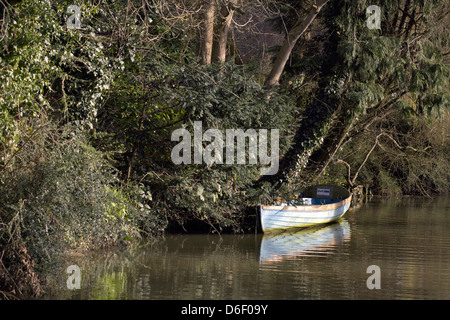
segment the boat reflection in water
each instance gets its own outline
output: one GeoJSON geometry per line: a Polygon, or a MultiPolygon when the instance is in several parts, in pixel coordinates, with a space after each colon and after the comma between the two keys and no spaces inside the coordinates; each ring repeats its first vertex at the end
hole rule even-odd
{"type": "Polygon", "coordinates": [[[297,257],[308,255],[320,254],[320,255],[333,253],[337,247],[350,239],[350,226],[346,220],[340,220],[334,223],[317,227],[303,228],[305,229],[288,230],[280,232],[264,234],[261,244],[260,253],[260,263],[280,261],[286,259],[291,259],[297,257]]]}

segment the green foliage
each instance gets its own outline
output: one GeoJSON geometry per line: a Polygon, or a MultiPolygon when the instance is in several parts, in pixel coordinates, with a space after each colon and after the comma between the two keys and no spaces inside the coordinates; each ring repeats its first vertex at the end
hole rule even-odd
{"type": "MultiPolygon", "coordinates": [[[[121,189],[114,169],[105,161],[100,153],[88,145],[82,133],[70,126],[55,129],[49,124],[41,127],[36,124],[38,132],[34,135],[32,140],[20,140],[20,150],[14,156],[14,162],[10,169],[2,172],[0,183],[0,203],[2,203],[0,240],[2,249],[3,265],[12,270],[24,268],[25,262],[20,260],[21,252],[26,252],[29,260],[36,267],[30,268],[30,272],[37,271],[41,272],[58,263],[61,256],[69,250],[80,250],[121,244],[140,238],[143,231],[155,235],[163,229],[165,224],[164,220],[151,217],[148,211],[142,212],[137,201],[144,201],[145,197],[133,193],[132,198],[127,191],[121,189]]],[[[7,277],[5,284],[14,281],[7,277]]]]}
{"type": "MultiPolygon", "coordinates": [[[[198,22],[197,8],[189,2],[155,1],[80,1],[82,28],[73,30],[66,27],[67,8],[73,1],[33,0],[1,5],[0,90],[0,237],[1,249],[0,290],[38,293],[40,289],[37,271],[57,262],[62,253],[75,248],[92,248],[129,242],[144,235],[151,237],[173,225],[199,221],[218,231],[225,229],[241,231],[249,215],[248,208],[262,201],[271,201],[280,178],[262,179],[258,165],[175,165],[171,159],[171,151],[176,143],[170,140],[173,130],[184,128],[193,133],[193,121],[202,121],[203,130],[218,129],[225,136],[226,129],[280,129],[281,175],[290,170],[301,184],[316,179],[314,170],[327,165],[329,157],[334,154],[348,163],[353,171],[361,166],[357,183],[370,181],[374,191],[381,193],[401,193],[428,194],[448,191],[448,152],[446,111],[449,105],[448,31],[442,21],[448,6],[445,1],[378,1],[382,9],[382,30],[370,30],[366,25],[366,8],[374,3],[368,1],[330,0],[319,15],[313,38],[303,38],[283,76],[284,86],[267,92],[257,80],[259,65],[238,66],[230,62],[197,66],[198,22]],[[370,158],[366,157],[379,133],[383,133],[370,158]],[[440,114],[444,121],[432,123],[432,114],[440,114]]],[[[271,2],[269,9],[278,9],[288,30],[309,8],[309,3],[271,2]]],[[[331,165],[320,179],[342,183],[347,176],[343,165],[331,165]]],[[[293,187],[282,180],[281,187],[291,192],[293,187]]]]}
{"type": "MultiPolygon", "coordinates": [[[[294,146],[288,153],[285,163],[287,178],[304,171],[300,183],[316,178],[315,174],[322,172],[331,154],[339,149],[339,142],[370,129],[376,132],[379,121],[390,121],[391,115],[426,117],[433,114],[444,114],[449,105],[449,66],[443,62],[443,44],[448,43],[448,33],[439,27],[444,15],[438,17],[438,11],[449,9],[444,0],[425,4],[420,1],[383,1],[378,4],[382,9],[382,30],[370,30],[366,24],[366,8],[374,3],[359,1],[338,0],[329,2],[324,9],[322,22],[325,27],[324,35],[316,39],[322,53],[318,84],[320,89],[302,114],[303,118],[296,133],[294,146]],[[400,109],[403,113],[394,113],[394,109],[400,109]]],[[[305,66],[311,58],[306,56],[296,64],[298,68],[297,72],[303,72],[310,77],[317,75],[317,71],[311,71],[305,66]]]]}
{"type": "MultiPolygon", "coordinates": [[[[291,126],[294,120],[292,116],[293,109],[288,98],[274,92],[269,96],[255,80],[250,76],[247,68],[226,63],[199,68],[189,68],[184,66],[172,67],[170,74],[163,72],[154,72],[146,77],[140,73],[133,75],[143,77],[141,83],[148,81],[148,87],[153,88],[157,84],[157,90],[148,92],[140,85],[132,92],[123,90],[123,95],[117,95],[106,105],[99,122],[97,143],[103,147],[106,140],[104,133],[113,141],[121,141],[121,150],[116,149],[115,159],[125,167],[136,150],[132,178],[150,188],[153,199],[148,206],[165,214],[170,222],[176,224],[194,220],[204,221],[214,228],[233,227],[238,230],[240,226],[239,220],[245,218],[242,214],[250,204],[254,204],[257,198],[250,198],[252,183],[260,177],[259,167],[254,165],[214,165],[210,167],[205,164],[191,165],[174,165],[170,157],[172,148],[177,144],[171,141],[171,134],[175,129],[183,127],[193,133],[193,121],[201,121],[203,129],[219,129],[226,136],[225,129],[280,129],[280,153],[288,148],[291,126]],[[121,117],[114,116],[120,111],[121,117]]],[[[133,85],[126,80],[125,85],[133,85]]]]}
{"type": "MultiPolygon", "coordinates": [[[[397,111],[391,119],[377,125],[380,127],[357,136],[346,144],[338,154],[337,158],[346,161],[351,167],[351,180],[357,171],[361,170],[354,184],[367,186],[373,194],[386,195],[410,195],[431,196],[448,193],[450,177],[449,172],[446,168],[450,165],[448,155],[450,145],[446,136],[448,129],[448,114],[439,119],[431,121],[413,116],[408,117],[402,116],[401,111],[397,111]],[[361,167],[370,151],[374,147],[373,151],[365,164],[361,167]],[[383,132],[378,139],[378,143],[375,145],[378,132],[383,132]]],[[[328,177],[348,177],[346,167],[339,163],[335,163],[327,168],[326,177],[320,180],[324,181],[328,177]]]]}
{"type": "MultiPolygon", "coordinates": [[[[92,125],[96,112],[97,104],[101,102],[111,80],[114,64],[104,53],[102,44],[92,28],[86,23],[81,30],[69,30],[64,23],[69,16],[66,12],[67,8],[63,3],[47,0],[45,1],[24,1],[8,8],[9,18],[8,24],[4,27],[7,31],[2,43],[0,54],[0,102],[2,106],[0,113],[0,151],[2,155],[0,160],[3,164],[7,163],[17,146],[20,131],[31,129],[33,118],[38,117],[42,112],[50,114],[57,119],[81,121],[80,124],[92,125]]],[[[96,10],[92,5],[82,5],[84,22],[88,22],[90,17],[96,10]]]]}

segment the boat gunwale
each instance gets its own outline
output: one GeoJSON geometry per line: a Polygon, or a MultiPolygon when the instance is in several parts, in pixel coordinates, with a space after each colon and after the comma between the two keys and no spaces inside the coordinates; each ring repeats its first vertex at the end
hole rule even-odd
{"type": "Polygon", "coordinates": [[[350,193],[349,197],[345,198],[338,202],[329,204],[309,205],[287,206],[269,206],[261,205],[261,209],[265,210],[284,211],[296,211],[300,212],[309,211],[320,211],[333,210],[341,207],[351,202],[352,195],[350,193]]]}

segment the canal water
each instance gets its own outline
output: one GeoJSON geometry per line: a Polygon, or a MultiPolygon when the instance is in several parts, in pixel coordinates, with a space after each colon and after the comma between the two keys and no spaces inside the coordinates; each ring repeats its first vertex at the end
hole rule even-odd
{"type": "Polygon", "coordinates": [[[295,232],[266,235],[261,234],[229,235],[204,234],[198,235],[166,235],[162,240],[131,249],[103,251],[75,261],[81,268],[80,290],[68,290],[65,282],[60,282],[61,287],[49,298],[64,299],[229,299],[237,300],[254,299],[450,299],[450,198],[430,199],[375,200],[356,208],[352,208],[339,222],[318,228],[311,228],[295,232]]]}

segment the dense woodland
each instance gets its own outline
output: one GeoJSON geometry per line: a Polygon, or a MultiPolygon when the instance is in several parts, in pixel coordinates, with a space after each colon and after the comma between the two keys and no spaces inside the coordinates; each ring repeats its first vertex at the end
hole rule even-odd
{"type": "Polygon", "coordinates": [[[312,183],[335,183],[365,194],[389,196],[415,195],[430,197],[448,193],[450,186],[449,102],[450,2],[443,0],[304,0],[76,0],[0,0],[0,297],[6,299],[40,294],[44,280],[41,274],[67,252],[131,243],[136,240],[152,238],[166,231],[205,227],[208,232],[245,232],[255,227],[256,204],[269,202],[278,197],[286,197],[312,183]],[[274,175],[261,175],[259,166],[252,164],[207,164],[177,165],[171,160],[172,132],[180,127],[192,131],[194,121],[201,121],[204,129],[279,129],[280,170],[274,175]],[[371,13],[366,11],[371,4],[381,7],[380,28],[369,28],[371,13]]]}

